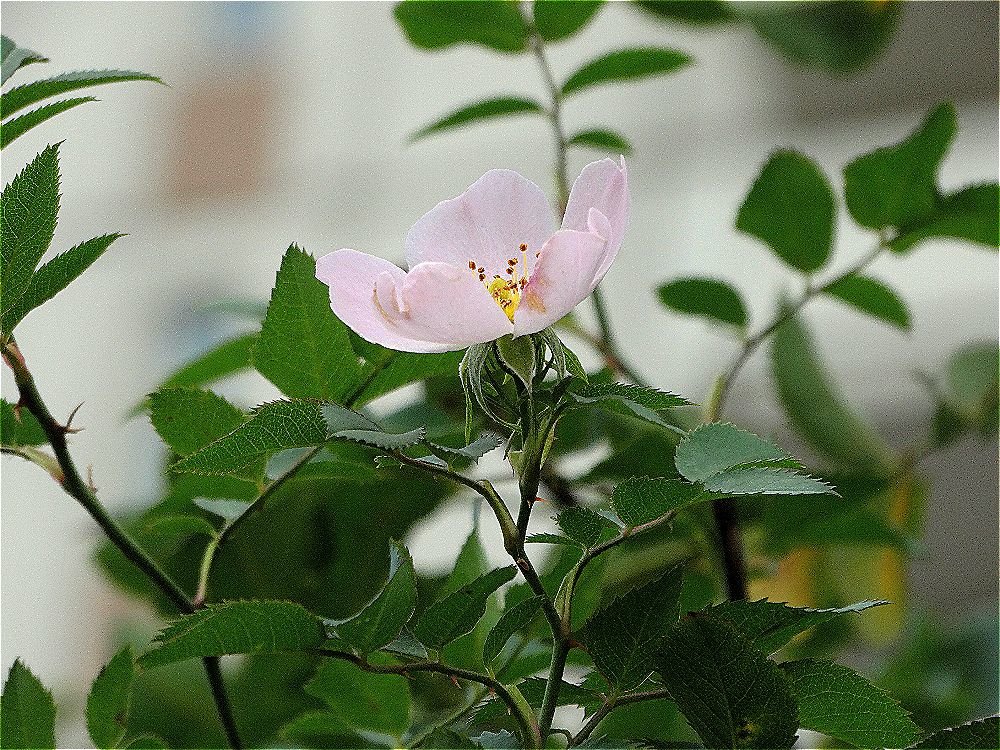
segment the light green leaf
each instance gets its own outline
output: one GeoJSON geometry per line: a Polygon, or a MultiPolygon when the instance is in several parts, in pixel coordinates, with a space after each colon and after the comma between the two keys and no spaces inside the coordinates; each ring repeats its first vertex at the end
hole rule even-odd
{"type": "Polygon", "coordinates": [[[396,675],[383,675],[367,673],[348,663],[338,660],[325,660],[319,667],[315,675],[305,686],[305,692],[324,701],[329,707],[329,713],[339,718],[345,728],[368,730],[398,738],[410,724],[410,699],[407,681],[396,675]]]}
{"type": "Polygon", "coordinates": [[[536,0],[533,4],[533,13],[536,31],[546,41],[559,41],[570,37],[577,33],[590,22],[594,15],[600,10],[603,0],[536,0]]]}
{"type": "Polygon", "coordinates": [[[15,72],[21,67],[32,63],[49,62],[47,58],[38,53],[26,48],[21,48],[11,39],[4,34],[0,40],[0,82],[5,83],[10,77],[15,72]]]}
{"type": "Polygon", "coordinates": [[[834,194],[826,177],[818,166],[808,157],[793,151],[779,151],[773,154],[762,170],[740,208],[736,222],[737,229],[757,238],[767,245],[784,261],[798,270],[809,273],[822,268],[829,258],[833,243],[836,209],[834,194]]]}
{"type": "Polygon", "coordinates": [[[996,747],[1000,747],[1000,718],[993,716],[964,724],[959,726],[938,731],[913,746],[908,750],[992,750],[996,747]]]}
{"type": "Polygon", "coordinates": [[[732,467],[755,464],[787,466],[791,457],[773,443],[728,423],[703,424],[691,432],[678,444],[675,455],[675,464],[681,475],[692,482],[701,482],[732,467]]]}
{"type": "Polygon", "coordinates": [[[257,342],[257,333],[243,335],[224,341],[188,363],[177,370],[164,381],[163,387],[180,386],[197,386],[206,385],[225,377],[241,371],[252,366],[251,353],[257,342]]]}
{"type": "Polygon", "coordinates": [[[395,6],[394,15],[408,39],[413,45],[425,49],[440,49],[463,43],[478,44],[497,51],[509,53],[525,51],[528,43],[528,29],[515,2],[508,0],[470,0],[458,3],[412,0],[404,0],[395,6]]]}
{"type": "Polygon", "coordinates": [[[471,443],[461,448],[454,448],[427,441],[428,447],[437,455],[446,460],[460,458],[476,461],[503,444],[502,439],[495,435],[486,433],[471,443]]]}
{"type": "Polygon", "coordinates": [[[530,392],[532,387],[536,366],[534,345],[530,337],[522,337],[514,338],[510,336],[504,336],[495,342],[497,354],[500,362],[504,364],[509,371],[513,373],[530,392]]]}
{"type": "Polygon", "coordinates": [[[243,515],[250,507],[252,503],[247,501],[236,499],[214,498],[203,498],[199,497],[192,500],[193,504],[202,509],[225,520],[230,525],[243,515]]]}
{"type": "Polygon", "coordinates": [[[121,234],[110,234],[91,239],[72,248],[68,251],[56,256],[38,269],[31,277],[24,292],[14,305],[4,313],[2,321],[2,330],[9,332],[31,311],[51,299],[66,287],[96,261],[121,234]]]}
{"type": "Polygon", "coordinates": [[[692,61],[689,56],[676,50],[655,47],[624,49],[609,53],[593,60],[583,66],[570,76],[563,85],[562,94],[566,96],[596,85],[613,82],[629,81],[673,72],[687,65],[692,61]]]}
{"type": "Polygon", "coordinates": [[[616,691],[624,691],[642,683],[653,670],[651,658],[677,619],[682,578],[681,567],[677,566],[664,572],[654,580],[621,596],[594,614],[584,627],[582,634],[584,642],[598,670],[616,691]]]}
{"type": "Polygon", "coordinates": [[[781,668],[789,678],[797,701],[800,725],[859,747],[905,747],[919,738],[921,732],[905,710],[890,696],[847,667],[827,661],[803,660],[783,663],[781,668]]]}
{"type": "Polygon", "coordinates": [[[744,330],[748,323],[748,315],[740,294],[729,284],[715,279],[705,278],[683,278],[661,285],[657,290],[660,301],[667,307],[681,313],[700,316],[744,330]]]}
{"type": "Polygon", "coordinates": [[[315,260],[308,254],[293,244],[284,255],[258,341],[253,353],[253,362],[257,370],[288,396],[294,398],[317,398],[338,401],[353,391],[360,382],[362,367],[351,345],[347,327],[335,316],[330,307],[328,288],[315,277],[315,260]]]}
{"type": "Polygon", "coordinates": [[[159,78],[142,72],[117,70],[87,70],[63,74],[12,88],[0,97],[0,118],[5,119],[14,113],[43,99],[87,87],[117,82],[142,80],[163,83],[159,78]]]}
{"type": "Polygon", "coordinates": [[[511,566],[491,571],[432,604],[420,615],[414,628],[414,633],[419,640],[430,648],[439,650],[445,645],[473,629],[485,613],[488,599],[501,586],[513,579],[516,574],[516,568],[511,566]]]}
{"type": "Polygon", "coordinates": [[[992,418],[992,430],[996,429],[995,417],[998,386],[998,349],[996,342],[972,344],[962,347],[949,358],[946,371],[946,384],[949,400],[968,418],[978,423],[985,429],[989,426],[992,418]]]}
{"type": "Polygon", "coordinates": [[[891,241],[889,248],[896,252],[905,252],[924,239],[936,237],[946,237],[962,239],[994,249],[1000,245],[1000,224],[997,207],[1000,202],[1000,189],[996,183],[971,186],[950,194],[939,196],[935,209],[917,224],[902,228],[900,234],[891,241]]]}
{"type": "Polygon", "coordinates": [[[481,100],[460,108],[426,126],[412,135],[411,141],[420,140],[430,135],[453,129],[471,123],[485,120],[522,114],[545,114],[544,108],[534,100],[518,97],[507,96],[481,100]]]}
{"type": "Polygon", "coordinates": [[[633,150],[632,144],[621,134],[609,129],[599,128],[579,131],[570,137],[567,142],[570,145],[593,148],[598,150],[605,151],[615,155],[630,155],[633,150]]]}
{"type": "Polygon", "coordinates": [[[523,600],[506,609],[494,627],[490,631],[483,646],[483,660],[485,664],[489,664],[499,655],[510,638],[519,632],[527,628],[541,610],[543,598],[539,596],[534,596],[523,600]]]}
{"type": "Polygon", "coordinates": [[[137,675],[136,661],[130,645],[117,653],[101,671],[93,683],[87,699],[86,712],[87,729],[97,748],[116,748],[124,737],[133,682],[137,675]]]}
{"type": "Polygon", "coordinates": [[[883,283],[873,278],[857,274],[852,274],[823,289],[823,291],[876,318],[904,330],[909,330],[911,326],[909,312],[904,302],[897,296],[895,292],[883,283]]]}
{"type": "Polygon", "coordinates": [[[390,539],[389,573],[386,584],[380,593],[359,612],[351,618],[335,624],[337,636],[355,648],[361,653],[368,653],[379,650],[396,639],[413,613],[417,602],[416,578],[411,557],[405,547],[400,543],[390,539]]]}
{"type": "Polygon", "coordinates": [[[760,599],[755,601],[739,600],[727,601],[707,609],[706,613],[731,624],[741,636],[751,642],[766,655],[775,652],[797,635],[811,628],[846,614],[859,613],[870,608],[890,604],[881,600],[864,601],[838,608],[816,609],[793,607],[787,604],[760,599]]]}
{"type": "Polygon", "coordinates": [[[59,184],[58,145],[50,145],[33,159],[3,190],[0,229],[0,309],[4,315],[13,308],[26,289],[37,265],[51,243],[56,224],[59,205],[59,184]]]}
{"type": "Polygon", "coordinates": [[[248,419],[247,415],[224,398],[210,391],[187,388],[164,388],[150,395],[150,419],[158,434],[175,453],[185,456],[198,450],[237,429],[248,419]]]}
{"type": "Polygon", "coordinates": [[[335,439],[341,439],[362,444],[370,447],[393,451],[413,446],[423,442],[426,436],[426,431],[423,427],[404,433],[394,434],[373,430],[344,430],[334,433],[331,437],[335,439]]]}
{"type": "Polygon", "coordinates": [[[615,534],[618,530],[613,522],[601,515],[587,508],[581,507],[570,507],[559,513],[556,520],[563,532],[571,539],[586,547],[593,547],[603,540],[615,534]]]}
{"type": "Polygon", "coordinates": [[[549,533],[535,533],[527,536],[525,542],[531,544],[551,544],[567,546],[578,548],[586,547],[579,542],[571,538],[549,533]]]}
{"type": "Polygon", "coordinates": [[[0,699],[0,746],[12,749],[55,748],[54,728],[56,710],[51,694],[20,659],[16,659],[9,670],[0,699]]]}
{"type": "MultiPolygon", "coordinates": [[[[19,137],[36,126],[63,112],[85,103],[98,100],[94,97],[79,97],[59,101],[35,109],[28,113],[3,123],[0,129],[0,148],[4,148],[19,137]]],[[[0,102],[4,101],[0,96],[0,102]]]]}
{"type": "Polygon", "coordinates": [[[612,506],[626,527],[634,527],[648,522],[699,501],[711,499],[700,486],[675,479],[632,477],[618,484],[614,489],[611,500],[612,506]]]}
{"type": "Polygon", "coordinates": [[[629,400],[651,410],[662,410],[692,404],[682,397],[671,393],[660,391],[654,388],[624,383],[590,383],[574,392],[577,401],[590,402],[610,399],[629,400]]]}
{"type": "Polygon", "coordinates": [[[48,444],[48,439],[41,425],[31,412],[24,407],[15,415],[14,406],[4,399],[0,403],[0,443],[5,446],[36,446],[48,444]]]}
{"type": "Polygon", "coordinates": [[[158,633],[152,648],[140,657],[139,664],[144,669],[196,657],[312,650],[321,646],[325,639],[324,629],[320,620],[300,605],[286,601],[248,600],[211,604],[172,623],[158,633]]]}
{"type": "Polygon", "coordinates": [[[348,429],[357,430],[367,430],[380,431],[379,425],[372,420],[356,411],[337,404],[328,403],[322,405],[320,409],[328,434],[334,434],[348,429]]]}
{"type": "Polygon", "coordinates": [[[796,704],[788,680],[782,671],[729,625],[700,613],[694,613],[678,622],[665,639],[654,661],[654,665],[673,700],[708,748],[758,748],[762,749],[791,748],[795,741],[798,724],[796,704]]]}
{"type": "Polygon", "coordinates": [[[770,467],[750,466],[727,469],[704,480],[702,484],[706,490],[726,496],[747,495],[789,495],[836,494],[835,489],[821,480],[786,469],[770,467]]]}

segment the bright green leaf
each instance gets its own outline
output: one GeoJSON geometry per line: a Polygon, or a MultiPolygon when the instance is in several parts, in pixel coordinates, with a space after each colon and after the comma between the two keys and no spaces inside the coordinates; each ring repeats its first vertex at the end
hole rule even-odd
{"type": "Polygon", "coordinates": [[[247,420],[247,415],[224,398],[212,392],[190,388],[164,388],[150,395],[150,419],[156,431],[173,452],[185,457],[237,429],[247,420]]]}
{"type": "Polygon", "coordinates": [[[536,30],[545,41],[559,41],[570,37],[577,33],[590,22],[594,15],[600,10],[603,0],[536,0],[533,4],[533,13],[536,30]]]}
{"type": "Polygon", "coordinates": [[[502,439],[495,435],[487,433],[481,436],[471,443],[460,448],[454,448],[431,442],[427,443],[428,447],[437,455],[446,460],[458,458],[476,461],[503,444],[502,439]]]}
{"type": "MultiPolygon", "coordinates": [[[[423,354],[396,352],[365,342],[367,345],[361,353],[368,363],[360,390],[352,391],[349,404],[353,406],[360,406],[380,396],[412,383],[438,376],[456,375],[464,352],[449,352],[434,354],[423,354]]],[[[355,350],[358,351],[357,341],[355,337],[355,350]]]]}
{"type": "Polygon", "coordinates": [[[506,609],[496,624],[490,631],[486,639],[483,649],[483,662],[489,664],[499,655],[510,638],[527,627],[541,610],[543,598],[539,596],[534,596],[523,600],[506,609]]]}
{"type": "Polygon", "coordinates": [[[773,443],[728,423],[712,423],[699,426],[678,443],[675,455],[675,464],[681,475],[693,482],[700,482],[731,468],[751,464],[775,465],[786,466],[791,458],[773,443]]]}
{"type": "Polygon", "coordinates": [[[286,601],[248,600],[211,604],[172,623],[158,633],[152,648],[140,657],[139,664],[144,669],[196,657],[312,650],[321,646],[326,637],[320,620],[298,604],[286,601]]]}
{"type": "Polygon", "coordinates": [[[591,148],[609,152],[614,155],[630,155],[633,150],[632,144],[621,134],[609,129],[600,128],[583,130],[576,133],[569,138],[567,144],[591,148]]]}
{"type": "Polygon", "coordinates": [[[833,243],[836,209],[834,194],[826,177],[818,166],[808,157],[792,151],[780,151],[773,154],[762,170],[740,208],[736,222],[737,229],[762,241],[789,265],[803,272],[813,272],[823,267],[829,258],[833,243]]]}
{"type": "Polygon", "coordinates": [[[873,278],[857,274],[851,274],[822,289],[824,292],[838,298],[857,309],[885,322],[905,330],[910,330],[910,319],[909,312],[904,302],[897,296],[895,292],[883,283],[873,278]]]}
{"type": "Polygon", "coordinates": [[[569,537],[548,533],[537,533],[526,536],[525,542],[531,544],[551,544],[567,546],[578,548],[585,546],[579,542],[569,537]]]}
{"type": "Polygon", "coordinates": [[[304,686],[307,693],[326,702],[331,713],[343,722],[343,726],[377,732],[398,738],[410,724],[410,699],[407,681],[396,675],[381,675],[364,672],[352,664],[338,660],[325,660],[319,667],[314,677],[304,686]]]}
{"type": "Polygon", "coordinates": [[[21,67],[33,63],[48,62],[48,59],[38,53],[26,48],[21,48],[11,39],[4,34],[0,40],[0,82],[5,83],[10,77],[15,72],[21,67]]]}
{"type": "Polygon", "coordinates": [[[403,0],[394,8],[394,15],[411,44],[424,49],[440,49],[463,43],[475,43],[500,52],[511,53],[525,51],[528,43],[528,29],[516,3],[509,0],[472,0],[456,3],[439,0],[403,0]]]}
{"type": "Polygon", "coordinates": [[[138,736],[130,741],[124,747],[130,750],[167,750],[170,748],[163,739],[156,735],[146,733],[138,736]]]}
{"type": "Polygon", "coordinates": [[[908,750],[992,750],[996,747],[1000,747],[1000,718],[993,716],[936,732],[913,746],[908,750]]]}
{"type": "Polygon", "coordinates": [[[626,527],[634,527],[661,517],[670,512],[678,510],[702,499],[709,499],[700,486],[675,479],[636,477],[631,477],[615,486],[610,503],[626,527]]]}
{"type": "Polygon", "coordinates": [[[572,74],[563,85],[562,90],[564,96],[575,93],[590,87],[606,83],[629,81],[673,72],[689,64],[692,60],[687,54],[671,49],[649,47],[643,48],[624,49],[609,53],[591,61],[572,74]]]}
{"type": "Polygon", "coordinates": [[[748,323],[748,315],[740,294],[729,284],[715,279],[705,278],[683,278],[661,285],[657,290],[660,301],[667,307],[681,313],[706,317],[714,321],[745,329],[748,323]]]}
{"type": "Polygon", "coordinates": [[[93,683],[87,699],[86,712],[87,729],[97,748],[113,748],[118,746],[125,733],[133,682],[138,673],[132,648],[128,646],[116,654],[113,658],[101,671],[93,683]]]}
{"type": "Polygon", "coordinates": [[[518,97],[500,97],[477,101],[458,109],[428,125],[413,134],[410,141],[417,141],[430,135],[453,129],[473,122],[521,114],[544,114],[545,110],[534,100],[518,97]]]}
{"type": "Polygon", "coordinates": [[[491,571],[432,604],[418,617],[414,630],[416,637],[430,648],[439,649],[473,629],[485,613],[488,599],[501,586],[513,579],[516,574],[516,568],[511,566],[491,571]]]}
{"type": "Polygon", "coordinates": [[[24,408],[15,413],[14,406],[4,399],[0,403],[0,442],[5,446],[36,446],[48,444],[48,439],[41,425],[31,412],[24,408]]]}
{"type": "MultiPolygon", "coordinates": [[[[26,132],[63,112],[85,103],[98,100],[93,97],[80,97],[63,100],[37,108],[23,115],[3,123],[0,129],[0,148],[4,148],[26,132]]],[[[0,102],[4,101],[0,97],[0,102]]]]}
{"type": "Polygon", "coordinates": [[[159,78],[142,72],[115,70],[88,70],[63,74],[12,88],[0,97],[0,116],[4,119],[23,108],[47,98],[87,87],[117,82],[142,80],[162,83],[159,78]]]}
{"type": "Polygon", "coordinates": [[[0,746],[11,749],[20,748],[26,749],[55,748],[54,727],[56,710],[51,694],[20,659],[16,659],[9,670],[0,699],[0,746]]]}

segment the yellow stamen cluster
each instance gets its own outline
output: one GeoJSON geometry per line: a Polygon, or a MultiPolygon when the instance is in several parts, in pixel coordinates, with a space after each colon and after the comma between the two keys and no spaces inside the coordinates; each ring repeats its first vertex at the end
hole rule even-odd
{"type": "Polygon", "coordinates": [[[513,324],[515,313],[520,303],[522,292],[528,282],[527,265],[527,244],[520,244],[521,257],[508,258],[505,272],[508,278],[495,274],[490,282],[486,281],[485,269],[473,260],[469,260],[469,268],[478,274],[478,278],[483,284],[496,303],[507,316],[513,324]]]}

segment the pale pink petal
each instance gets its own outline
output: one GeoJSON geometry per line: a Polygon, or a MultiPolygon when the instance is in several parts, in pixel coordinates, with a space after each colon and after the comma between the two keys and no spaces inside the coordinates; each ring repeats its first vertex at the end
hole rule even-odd
{"type": "Polygon", "coordinates": [[[607,241],[597,233],[563,229],[556,232],[544,246],[534,270],[522,293],[519,306],[515,314],[515,335],[519,336],[540,331],[566,315],[591,293],[597,282],[598,271],[607,251],[607,241]]]}
{"type": "Polygon", "coordinates": [[[607,234],[599,232],[608,239],[607,251],[596,273],[598,279],[604,276],[620,249],[629,219],[629,194],[626,165],[623,157],[620,163],[607,159],[587,164],[573,185],[561,228],[582,231],[590,230],[590,210],[596,209],[607,218],[608,224],[607,234]]]}
{"type": "Polygon", "coordinates": [[[406,260],[410,269],[423,262],[438,261],[466,268],[471,260],[484,269],[488,277],[504,274],[508,259],[520,258],[520,244],[528,245],[529,271],[533,264],[534,255],[555,230],[552,210],[542,190],[537,185],[511,170],[490,170],[460,196],[440,203],[415,223],[408,233],[405,243],[406,260]]]}
{"type": "Polygon", "coordinates": [[[403,300],[399,292],[407,275],[392,263],[380,258],[349,249],[342,249],[319,258],[316,265],[316,277],[329,287],[331,306],[335,314],[347,325],[365,340],[396,350],[426,353],[448,351],[449,347],[439,342],[424,340],[414,336],[407,328],[403,310],[403,300]]]}
{"type": "Polygon", "coordinates": [[[488,342],[513,332],[513,325],[488,292],[474,271],[441,262],[426,262],[415,265],[407,275],[402,287],[402,297],[407,309],[406,318],[408,334],[421,339],[440,343],[450,350],[462,349],[472,344],[488,342]]]}

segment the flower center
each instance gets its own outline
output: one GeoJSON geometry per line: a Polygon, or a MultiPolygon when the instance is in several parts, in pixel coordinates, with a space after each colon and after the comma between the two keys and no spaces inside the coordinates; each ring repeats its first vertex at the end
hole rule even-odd
{"type": "Polygon", "coordinates": [[[485,269],[474,260],[469,260],[469,269],[477,273],[480,281],[496,303],[513,324],[514,316],[521,301],[522,291],[528,282],[527,261],[527,245],[522,243],[520,247],[521,258],[514,257],[507,260],[506,277],[496,274],[488,282],[485,269]]]}

